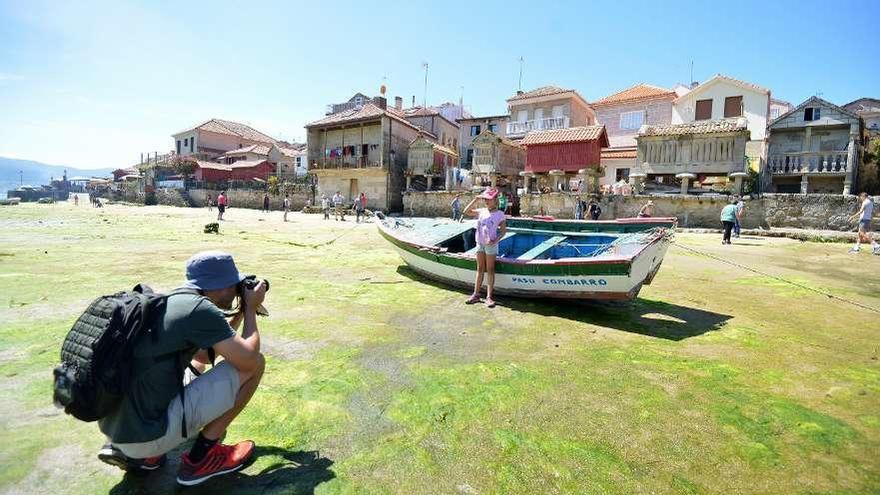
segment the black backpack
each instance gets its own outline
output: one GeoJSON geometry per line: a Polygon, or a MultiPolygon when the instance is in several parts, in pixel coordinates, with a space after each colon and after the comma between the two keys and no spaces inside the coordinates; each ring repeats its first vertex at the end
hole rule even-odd
{"type": "Polygon", "coordinates": [[[164,306],[167,296],[156,294],[147,286],[139,285],[130,290],[96,298],[74,324],[64,340],[61,352],[61,363],[54,371],[54,386],[53,397],[56,405],[63,407],[66,413],[86,422],[96,421],[112,413],[118,406],[126,392],[131,378],[133,349],[138,338],[147,331],[157,340],[157,332],[150,332],[155,317],[164,306]]]}

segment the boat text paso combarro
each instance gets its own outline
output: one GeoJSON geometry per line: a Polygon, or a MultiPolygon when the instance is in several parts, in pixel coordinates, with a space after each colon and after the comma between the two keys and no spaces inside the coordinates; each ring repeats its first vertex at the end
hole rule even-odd
{"type": "MultiPolygon", "coordinates": [[[[643,284],[650,284],[660,266],[673,235],[676,224],[676,218],[637,218],[608,221],[582,221],[511,217],[507,219],[507,234],[499,241],[495,269],[495,291],[499,294],[527,297],[626,300],[636,298],[643,284]]],[[[380,232],[395,248],[410,268],[426,277],[454,286],[468,288],[473,286],[476,268],[475,221],[457,222],[439,219],[383,217],[378,224],[380,232]]]]}

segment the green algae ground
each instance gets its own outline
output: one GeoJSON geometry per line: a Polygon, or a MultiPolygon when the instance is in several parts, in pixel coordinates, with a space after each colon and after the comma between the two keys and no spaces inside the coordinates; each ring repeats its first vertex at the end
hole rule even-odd
{"type": "MultiPolygon", "coordinates": [[[[50,397],[51,372],[65,331],[92,297],[147,282],[157,289],[171,289],[182,280],[183,263],[194,251],[219,248],[233,252],[242,270],[272,279],[267,305],[273,316],[260,321],[268,372],[254,400],[228,431],[227,440],[255,439],[260,457],[241,473],[186,491],[196,493],[434,494],[557,493],[877,493],[880,489],[880,315],[792,286],[671,247],[659,275],[633,304],[567,304],[505,299],[497,309],[463,305],[465,295],[422,279],[406,268],[370,224],[358,225],[296,214],[283,224],[281,214],[231,209],[217,236],[201,230],[215,215],[204,210],[111,205],[101,210],[62,204],[1,207],[0,218],[0,493],[173,493],[178,449],[163,470],[146,477],[125,476],[94,457],[103,440],[94,425],[77,422],[53,409],[50,397]]],[[[846,255],[846,245],[745,237],[732,246],[721,246],[717,235],[683,234],[676,242],[874,307],[880,307],[880,257],[846,255]]]]}

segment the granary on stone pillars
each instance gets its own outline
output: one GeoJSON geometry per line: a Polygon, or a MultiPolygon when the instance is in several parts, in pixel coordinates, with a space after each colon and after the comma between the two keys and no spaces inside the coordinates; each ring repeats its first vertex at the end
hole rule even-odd
{"type": "Polygon", "coordinates": [[[674,187],[684,195],[694,188],[709,190],[722,189],[740,191],[743,177],[748,176],[749,164],[745,149],[750,138],[750,132],[745,117],[730,118],[678,124],[642,126],[637,137],[638,149],[637,163],[642,166],[635,171],[651,184],[674,187]]]}
{"type": "Polygon", "coordinates": [[[769,124],[770,132],[768,158],[764,176],[768,191],[783,193],[816,193],[847,194],[856,191],[855,184],[860,161],[858,151],[863,128],[862,119],[856,114],[815,96],[810,98],[792,110],[780,116],[769,124]]]}
{"type": "MultiPolygon", "coordinates": [[[[579,191],[594,191],[598,189],[598,179],[604,172],[601,166],[601,150],[609,146],[609,142],[605,127],[601,125],[593,125],[541,131],[530,131],[519,143],[526,148],[525,182],[529,182],[532,176],[537,177],[539,183],[554,191],[569,190],[572,179],[577,179],[579,191]]],[[[530,184],[523,184],[526,191],[530,188],[530,184]]]]}
{"type": "Polygon", "coordinates": [[[489,130],[485,130],[472,141],[474,151],[473,156],[472,173],[481,179],[485,185],[497,186],[503,181],[505,185],[515,184],[519,173],[524,170],[525,162],[525,148],[510,140],[497,135],[489,130]]]}
{"type": "Polygon", "coordinates": [[[458,164],[458,155],[455,150],[431,141],[421,134],[410,144],[406,172],[406,190],[436,190],[441,189],[452,190],[454,185],[454,169],[458,164]]]}

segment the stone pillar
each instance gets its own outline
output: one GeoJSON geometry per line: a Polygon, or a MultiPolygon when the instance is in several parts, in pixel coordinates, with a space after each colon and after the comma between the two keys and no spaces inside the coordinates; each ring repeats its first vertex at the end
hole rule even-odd
{"type": "Polygon", "coordinates": [[[447,155],[444,159],[445,181],[445,189],[448,191],[452,191],[455,185],[453,170],[454,167],[450,166],[449,162],[449,158],[447,155]]]}
{"type": "Polygon", "coordinates": [[[738,175],[734,177],[734,193],[738,195],[742,195],[742,189],[743,177],[738,175]]]}
{"type": "Polygon", "coordinates": [[[809,182],[808,180],[808,176],[805,172],[801,177],[801,194],[807,194],[809,189],[808,186],[809,182]]]}
{"type": "Polygon", "coordinates": [[[432,187],[432,184],[434,176],[432,175],[426,175],[427,185],[427,191],[430,191],[432,187]]]}
{"type": "Polygon", "coordinates": [[[685,177],[680,180],[682,180],[681,187],[681,195],[688,195],[689,178],[685,177]]]}
{"type": "Polygon", "coordinates": [[[407,175],[406,178],[406,185],[405,189],[406,191],[410,191],[411,189],[411,176],[407,175]]]}
{"type": "Polygon", "coordinates": [[[856,158],[857,156],[855,140],[857,138],[851,133],[847,151],[847,170],[844,179],[844,184],[842,194],[847,195],[851,194],[852,188],[853,178],[856,172],[858,165],[856,158]]]}

